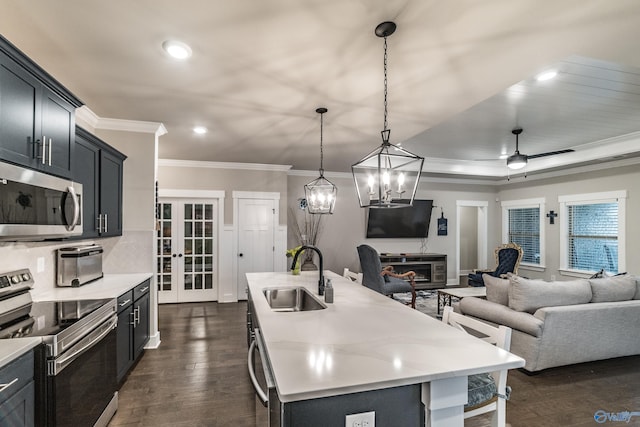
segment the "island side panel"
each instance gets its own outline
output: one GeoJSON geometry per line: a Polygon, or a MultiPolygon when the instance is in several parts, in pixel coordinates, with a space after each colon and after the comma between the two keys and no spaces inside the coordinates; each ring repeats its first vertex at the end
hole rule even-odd
{"type": "Polygon", "coordinates": [[[382,426],[424,426],[424,406],[421,402],[421,384],[412,385],[322,398],[292,402],[284,404],[283,421],[282,426],[296,426],[315,427],[338,426],[344,425],[346,415],[375,411],[375,424],[382,426]]]}

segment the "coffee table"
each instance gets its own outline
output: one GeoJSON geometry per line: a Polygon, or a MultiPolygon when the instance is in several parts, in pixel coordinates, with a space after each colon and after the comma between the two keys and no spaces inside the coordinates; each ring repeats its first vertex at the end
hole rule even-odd
{"type": "Polygon", "coordinates": [[[452,288],[438,289],[437,292],[438,303],[437,310],[437,315],[441,317],[441,312],[445,306],[451,306],[451,298],[455,297],[459,299],[462,299],[466,297],[473,297],[486,298],[486,287],[462,287],[460,288],[452,288]]]}

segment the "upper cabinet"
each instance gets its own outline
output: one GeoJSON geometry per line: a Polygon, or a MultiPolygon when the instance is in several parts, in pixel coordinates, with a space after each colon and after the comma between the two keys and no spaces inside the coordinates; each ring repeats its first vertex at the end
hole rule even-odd
{"type": "Polygon", "coordinates": [[[108,145],[94,135],[80,127],[76,127],[76,134],[73,179],[83,185],[83,199],[82,203],[83,215],[83,233],[82,238],[117,236],[122,234],[122,200],[123,178],[123,163],[126,156],[108,145]]]}
{"type": "Polygon", "coordinates": [[[75,109],[84,104],[46,72],[0,35],[0,159],[67,178],[71,178],[75,135],[75,109]]]}

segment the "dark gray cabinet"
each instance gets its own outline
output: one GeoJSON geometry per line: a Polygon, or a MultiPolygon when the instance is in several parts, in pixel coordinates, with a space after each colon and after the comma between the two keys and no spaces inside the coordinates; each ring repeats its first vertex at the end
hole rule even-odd
{"type": "Polygon", "coordinates": [[[11,362],[0,370],[0,402],[0,425],[5,426],[26,427],[34,425],[34,419],[35,409],[34,398],[35,394],[34,389],[34,359],[33,352],[30,351],[11,362]]]}
{"type": "Polygon", "coordinates": [[[83,215],[83,238],[117,236],[122,234],[122,199],[123,177],[123,163],[126,158],[125,155],[114,149],[91,133],[80,127],[76,127],[75,136],[76,134],[74,161],[74,169],[73,179],[83,184],[83,197],[82,201],[83,215]]]}
{"type": "Polygon", "coordinates": [[[150,279],[122,295],[118,299],[117,355],[117,379],[120,384],[131,368],[141,355],[148,340],[150,331],[149,329],[150,291],[151,284],[150,279]]]}
{"type": "Polygon", "coordinates": [[[75,109],[82,105],[81,101],[5,39],[0,36],[0,159],[67,178],[71,178],[74,146],[75,120],[75,109]]]}

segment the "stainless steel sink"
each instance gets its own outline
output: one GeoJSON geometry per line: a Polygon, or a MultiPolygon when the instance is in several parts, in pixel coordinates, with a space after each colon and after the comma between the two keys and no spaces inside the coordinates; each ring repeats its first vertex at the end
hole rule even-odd
{"type": "Polygon", "coordinates": [[[262,290],[272,310],[280,312],[292,312],[318,310],[324,309],[327,307],[317,299],[303,287],[297,287],[293,288],[267,288],[262,290]]]}

